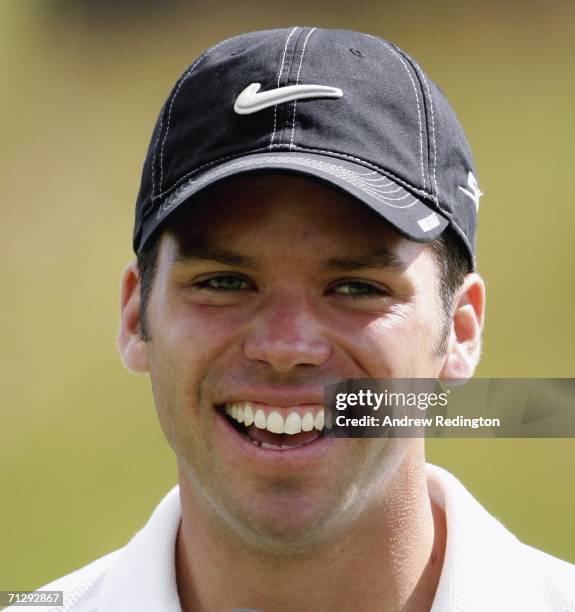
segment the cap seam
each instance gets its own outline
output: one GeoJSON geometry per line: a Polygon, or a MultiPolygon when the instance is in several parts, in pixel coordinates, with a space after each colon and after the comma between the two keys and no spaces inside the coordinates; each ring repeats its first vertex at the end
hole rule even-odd
{"type": "MultiPolygon", "coordinates": [[[[407,73],[411,82],[415,95],[417,109],[419,132],[420,156],[420,162],[423,184],[423,188],[426,189],[426,182],[423,155],[423,127],[420,108],[418,91],[412,74],[398,49],[394,45],[376,37],[371,35],[367,35],[373,40],[380,43],[398,59],[407,73]]],[[[422,98],[422,102],[424,105],[424,96],[422,88],[420,84],[420,90],[422,98]]]]}
{"type": "MultiPolygon", "coordinates": [[[[423,71],[417,62],[403,51],[398,49],[398,52],[402,54],[412,67],[417,75],[421,88],[426,112],[427,114],[427,107],[423,87],[420,80],[423,80],[429,101],[429,109],[431,121],[431,143],[433,151],[433,164],[430,173],[431,186],[433,191],[433,185],[435,185],[435,196],[439,208],[444,209],[440,204],[440,195],[436,176],[437,156],[437,145],[435,129],[435,121],[433,99],[429,84],[423,71]]],[[[431,157],[428,156],[430,166],[431,164],[431,157]]],[[[429,142],[429,132],[428,134],[428,144],[429,142]]]]}
{"type": "MultiPolygon", "coordinates": [[[[304,41],[298,69],[296,79],[296,85],[299,85],[299,80],[304,57],[308,41],[311,36],[317,29],[316,27],[313,27],[308,33],[304,41]]],[[[296,113],[297,107],[297,98],[293,103],[293,113],[291,130],[290,143],[290,151],[293,144],[295,132],[296,113]]]]}
{"type": "MultiPolygon", "coordinates": [[[[287,39],[285,44],[280,67],[277,80],[277,87],[280,88],[281,79],[283,72],[287,50],[288,48],[289,42],[292,36],[299,28],[297,25],[291,31],[287,39]]],[[[274,105],[274,116],[273,129],[269,145],[270,150],[271,150],[277,129],[277,113],[278,105],[274,105]]]]}
{"type": "MultiPolygon", "coordinates": [[[[294,40],[292,49],[288,51],[286,66],[284,73],[284,77],[281,86],[288,86],[291,81],[290,77],[295,61],[300,41],[306,32],[306,28],[300,26],[294,40]]],[[[289,124],[289,113],[290,105],[281,105],[276,105],[277,109],[279,106],[278,115],[278,123],[279,129],[276,131],[280,133],[278,137],[281,140],[286,139],[284,134],[289,124]]],[[[271,144],[270,146],[270,150],[275,145],[271,144]]]]}
{"type": "MultiPolygon", "coordinates": [[[[444,216],[448,218],[450,224],[455,230],[459,237],[467,248],[467,254],[472,270],[476,270],[476,257],[474,248],[472,246],[466,233],[455,218],[453,212],[449,209],[441,205],[439,190],[436,176],[437,154],[437,145],[435,133],[435,119],[434,114],[433,99],[429,83],[425,74],[415,59],[401,49],[390,43],[396,48],[397,52],[401,54],[412,67],[419,81],[422,92],[423,103],[427,114],[427,105],[421,81],[423,80],[429,101],[429,108],[431,120],[431,144],[433,148],[433,165],[430,171],[430,180],[433,179],[432,189],[434,183],[436,193],[434,199],[438,208],[444,216]]],[[[431,158],[428,153],[429,166],[431,164],[431,158]]],[[[428,133],[428,151],[430,141],[428,133]]]]}
{"type": "Polygon", "coordinates": [[[156,178],[156,162],[158,145],[160,141],[162,134],[163,120],[165,112],[167,107],[167,103],[164,103],[161,110],[160,117],[160,122],[159,129],[157,135],[155,139],[154,147],[154,151],[152,159],[151,177],[152,179],[152,198],[154,197],[156,189],[155,176],[156,178]]]}

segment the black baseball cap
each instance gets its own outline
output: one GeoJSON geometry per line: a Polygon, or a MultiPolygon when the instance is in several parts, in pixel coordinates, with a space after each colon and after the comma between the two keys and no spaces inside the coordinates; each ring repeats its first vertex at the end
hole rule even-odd
{"type": "Polygon", "coordinates": [[[461,126],[443,93],[405,52],[384,39],[355,31],[297,27],[248,33],[220,42],[203,53],[180,77],[160,112],[146,156],[137,203],[133,247],[140,254],[177,208],[193,205],[194,195],[221,180],[244,173],[279,171],[311,176],[353,196],[379,214],[404,236],[420,242],[435,239],[451,224],[473,269],[475,265],[476,220],[480,194],[470,148],[461,126]]]}

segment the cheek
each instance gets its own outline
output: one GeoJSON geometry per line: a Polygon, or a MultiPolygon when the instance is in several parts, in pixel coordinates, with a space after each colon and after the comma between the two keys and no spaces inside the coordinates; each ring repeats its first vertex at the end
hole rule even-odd
{"type": "Polygon", "coordinates": [[[435,366],[435,351],[438,337],[436,325],[429,318],[429,313],[417,312],[414,308],[406,306],[376,319],[366,320],[359,324],[345,326],[345,335],[340,337],[340,343],[354,360],[364,371],[364,375],[373,378],[407,378],[421,376],[434,376],[435,366]]]}
{"type": "Polygon", "coordinates": [[[178,440],[187,433],[195,420],[193,416],[198,410],[197,402],[193,401],[189,390],[194,388],[194,382],[191,376],[192,371],[187,367],[187,363],[182,359],[178,359],[178,355],[172,350],[166,350],[157,337],[152,342],[150,349],[150,376],[155,404],[161,426],[168,440],[173,447],[181,446],[182,442],[178,440]],[[187,423],[186,427],[182,427],[183,423],[187,423]]]}
{"type": "Polygon", "coordinates": [[[211,405],[209,396],[204,397],[204,391],[210,388],[209,382],[229,359],[230,354],[238,344],[236,340],[241,324],[233,310],[188,304],[174,300],[168,309],[167,304],[156,310],[151,327],[151,340],[147,347],[154,398],[162,426],[170,442],[192,431],[209,426],[211,405]]]}
{"type": "Polygon", "coordinates": [[[215,359],[227,351],[237,337],[243,321],[233,309],[198,305],[190,305],[183,302],[172,309],[152,336],[154,343],[157,339],[158,349],[166,359],[177,360],[179,364],[185,364],[188,380],[192,375],[201,376],[215,359]]]}

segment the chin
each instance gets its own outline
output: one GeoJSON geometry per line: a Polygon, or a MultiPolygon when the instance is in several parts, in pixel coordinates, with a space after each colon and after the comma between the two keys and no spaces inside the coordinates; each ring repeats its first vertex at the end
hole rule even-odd
{"type": "Polygon", "coordinates": [[[252,496],[247,503],[239,503],[238,499],[222,516],[236,536],[248,547],[273,556],[283,556],[304,555],[314,551],[339,535],[352,524],[354,514],[351,510],[353,494],[347,494],[347,501],[319,500],[300,492],[296,492],[285,483],[281,483],[271,494],[252,496]]]}

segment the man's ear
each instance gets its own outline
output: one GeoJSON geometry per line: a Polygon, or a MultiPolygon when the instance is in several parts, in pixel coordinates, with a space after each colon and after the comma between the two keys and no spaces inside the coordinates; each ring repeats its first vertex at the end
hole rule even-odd
{"type": "Polygon", "coordinates": [[[440,379],[444,380],[451,379],[467,379],[472,376],[479,360],[481,348],[481,335],[483,327],[485,302],[485,283],[477,273],[472,273],[467,275],[460,289],[455,297],[449,342],[447,351],[442,369],[440,373],[440,379]]]}
{"type": "Polygon", "coordinates": [[[141,336],[140,324],[141,320],[140,281],[137,264],[134,260],[128,265],[123,274],[121,285],[121,318],[118,339],[118,348],[125,367],[134,372],[147,372],[149,368],[146,343],[141,336]]]}

